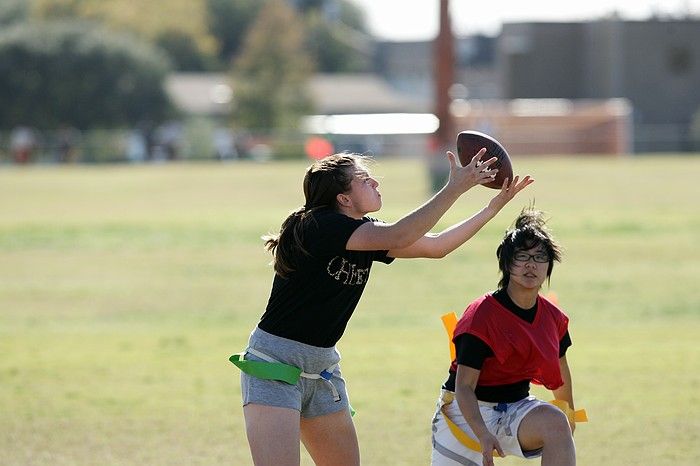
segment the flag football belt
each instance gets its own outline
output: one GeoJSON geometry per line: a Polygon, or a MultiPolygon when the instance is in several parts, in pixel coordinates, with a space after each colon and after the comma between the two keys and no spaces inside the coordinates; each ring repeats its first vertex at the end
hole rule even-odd
{"type": "MultiPolygon", "coordinates": [[[[451,432],[456,439],[465,446],[470,449],[477,452],[482,452],[481,444],[476,440],[472,438],[463,430],[449,418],[445,407],[454,401],[454,393],[443,389],[439,402],[440,409],[447,424],[451,432]]],[[[564,400],[553,400],[549,402],[564,412],[571,424],[588,421],[586,413],[584,409],[580,409],[575,411],[571,409],[568,403],[564,400]]],[[[497,410],[506,411],[507,403],[500,403],[493,407],[497,410]]],[[[493,456],[499,456],[496,450],[494,450],[493,456]]]]}
{"type": "MultiPolygon", "coordinates": [[[[458,441],[471,450],[478,452],[482,451],[480,443],[473,439],[450,419],[446,412],[445,407],[454,401],[454,393],[446,390],[443,390],[439,403],[440,409],[450,430],[458,441]]],[[[560,409],[567,417],[571,426],[578,422],[587,422],[588,420],[585,409],[573,410],[566,400],[553,400],[548,402],[560,409]]],[[[448,336],[451,361],[456,358],[456,351],[452,339],[457,322],[457,318],[454,312],[440,316],[448,336]]],[[[502,410],[506,409],[506,403],[500,403],[493,409],[502,410]]],[[[494,449],[494,456],[499,456],[497,452],[494,449]]]]}
{"type": "Polygon", "coordinates": [[[334,401],[338,402],[341,399],[337,389],[331,381],[333,373],[339,364],[335,364],[317,374],[308,373],[297,367],[283,363],[259,351],[252,348],[247,348],[246,351],[232,355],[229,360],[241,370],[247,374],[261,379],[282,381],[295,386],[301,377],[309,379],[320,379],[328,383],[333,394],[334,401]],[[250,353],[264,361],[255,361],[245,359],[246,353],[250,353]]]}

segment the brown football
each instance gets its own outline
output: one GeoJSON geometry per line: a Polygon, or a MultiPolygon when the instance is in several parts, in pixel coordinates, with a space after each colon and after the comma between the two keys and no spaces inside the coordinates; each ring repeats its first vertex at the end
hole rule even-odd
{"type": "Polygon", "coordinates": [[[509,155],[504,147],[494,138],[486,134],[476,131],[463,131],[458,134],[457,139],[457,153],[462,166],[466,166],[481,148],[486,148],[486,153],[482,156],[481,160],[485,161],[492,157],[499,159],[489,167],[498,169],[495,179],[488,183],[482,185],[494,189],[501,189],[505,177],[512,181],[513,175],[512,165],[509,155]]]}

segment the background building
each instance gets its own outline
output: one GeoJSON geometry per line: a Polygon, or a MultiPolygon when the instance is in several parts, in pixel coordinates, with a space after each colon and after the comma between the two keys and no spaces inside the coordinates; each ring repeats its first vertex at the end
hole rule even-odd
{"type": "Polygon", "coordinates": [[[497,67],[503,99],[530,98],[604,99],[625,98],[632,104],[635,152],[662,151],[693,151],[693,125],[700,112],[700,23],[697,19],[675,20],[623,21],[616,18],[587,23],[524,23],[504,24],[498,43],[497,67]]]}
{"type": "MultiPolygon", "coordinates": [[[[433,80],[434,65],[433,61],[434,45],[433,41],[420,41],[416,42],[377,42],[374,62],[375,72],[383,77],[396,89],[409,95],[425,100],[427,107],[431,107],[434,95],[433,80]]],[[[457,82],[465,86],[460,97],[481,98],[500,98],[500,91],[495,67],[496,57],[496,38],[482,35],[455,38],[455,74],[457,82]]]]}

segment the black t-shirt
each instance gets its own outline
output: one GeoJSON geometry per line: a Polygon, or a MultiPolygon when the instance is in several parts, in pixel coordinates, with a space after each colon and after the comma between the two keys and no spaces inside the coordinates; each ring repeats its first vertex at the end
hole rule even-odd
{"type": "MultiPolygon", "coordinates": [[[[495,356],[492,349],[482,340],[472,334],[464,333],[456,338],[454,342],[457,356],[457,363],[463,365],[480,370],[486,358],[495,356]]],[[[483,386],[477,385],[475,392],[477,399],[488,402],[514,402],[529,396],[530,380],[523,380],[510,384],[491,386],[483,386]]],[[[537,309],[537,303],[530,309],[522,309],[513,302],[504,289],[499,289],[493,293],[493,297],[502,305],[520,318],[530,323],[534,322],[537,309]]],[[[572,343],[568,330],[560,341],[559,357],[563,357],[572,343]]],[[[450,371],[448,378],[443,387],[451,391],[455,391],[456,372],[450,371]]]]}
{"type": "Polygon", "coordinates": [[[328,209],[322,209],[312,213],[314,221],[308,222],[303,238],[304,247],[311,255],[299,257],[295,272],[284,278],[275,274],[267,308],[258,325],[264,331],[285,338],[318,347],[333,347],[341,337],[351,316],[359,301],[368,280],[373,260],[391,264],[394,259],[387,256],[387,251],[346,251],[346,244],[352,234],[361,224],[375,220],[366,216],[358,220],[328,209]]]}

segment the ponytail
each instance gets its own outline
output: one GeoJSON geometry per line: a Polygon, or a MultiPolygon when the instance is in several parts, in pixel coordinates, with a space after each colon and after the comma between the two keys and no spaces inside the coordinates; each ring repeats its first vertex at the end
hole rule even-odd
{"type": "Polygon", "coordinates": [[[277,274],[284,278],[288,277],[292,272],[296,271],[301,258],[310,255],[309,251],[304,247],[304,234],[310,222],[315,222],[313,212],[323,208],[337,209],[337,195],[348,192],[352,181],[358,168],[365,169],[362,156],[344,153],[329,156],[316,162],[307,168],[303,184],[305,199],[305,205],[291,212],[281,225],[279,234],[262,236],[265,249],[272,253],[274,269],[277,274]]]}
{"type": "Polygon", "coordinates": [[[295,271],[295,260],[300,254],[308,257],[309,253],[303,246],[303,237],[306,224],[311,217],[305,206],[303,206],[291,212],[281,225],[279,234],[275,235],[267,235],[262,237],[265,249],[274,255],[274,271],[282,277],[286,277],[291,273],[295,271]]]}

